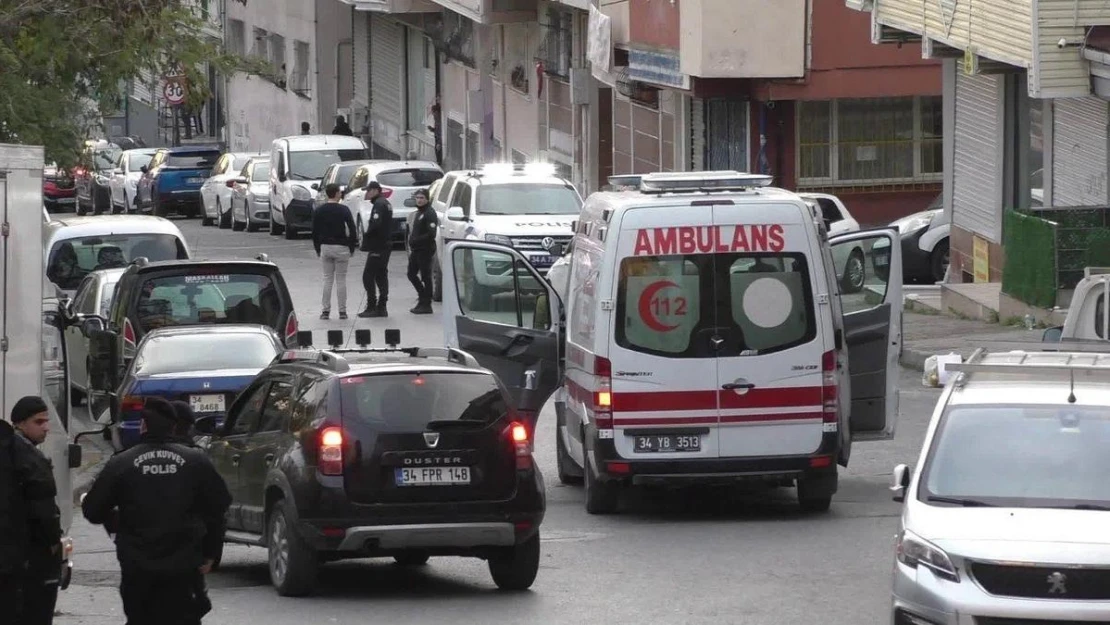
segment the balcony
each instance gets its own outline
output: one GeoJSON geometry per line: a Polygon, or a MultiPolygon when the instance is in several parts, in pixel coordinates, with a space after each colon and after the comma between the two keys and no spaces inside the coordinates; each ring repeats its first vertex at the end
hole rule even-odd
{"type": "Polygon", "coordinates": [[[680,48],[681,70],[683,74],[704,78],[779,78],[804,77],[806,68],[807,24],[806,0],[777,0],[773,3],[762,0],[680,0],[680,48]]]}
{"type": "Polygon", "coordinates": [[[394,14],[413,13],[433,13],[441,11],[441,7],[431,0],[339,0],[344,4],[352,6],[355,10],[369,12],[394,14]]]}
{"type": "Polygon", "coordinates": [[[537,14],[538,0],[433,0],[441,7],[457,13],[479,24],[494,24],[535,21],[537,14]]]}
{"type": "Polygon", "coordinates": [[[969,73],[990,73],[1028,69],[1029,95],[1040,98],[1082,97],[1091,93],[1091,79],[1084,56],[1084,41],[1089,27],[1108,24],[1104,0],[979,0],[971,3],[954,0],[844,0],[847,7],[870,12],[872,20],[872,42],[877,43],[896,43],[900,45],[920,41],[926,58],[960,58],[969,73]]]}

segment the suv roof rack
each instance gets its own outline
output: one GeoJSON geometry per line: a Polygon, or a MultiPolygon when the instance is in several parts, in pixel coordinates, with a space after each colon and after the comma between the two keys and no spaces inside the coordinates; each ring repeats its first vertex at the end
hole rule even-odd
{"type": "Polygon", "coordinates": [[[1090,278],[1093,276],[1104,276],[1110,273],[1110,267],[1084,267],[1084,278],[1090,278]]]}
{"type": "Polygon", "coordinates": [[[443,358],[449,362],[470,368],[482,368],[481,364],[470,354],[460,349],[448,347],[398,347],[400,340],[400,330],[386,330],[386,341],[390,347],[370,348],[370,329],[360,329],[355,331],[357,347],[341,347],[344,343],[342,330],[327,330],[329,349],[312,348],[311,331],[298,332],[298,341],[302,347],[285,351],[276,358],[276,363],[307,362],[318,364],[336,373],[344,373],[350,370],[350,364],[343,354],[371,354],[400,353],[415,358],[443,358]]]}
{"type": "Polygon", "coordinates": [[[731,170],[684,172],[662,172],[638,175],[626,175],[612,176],[608,178],[609,184],[615,187],[639,187],[639,192],[647,194],[678,193],[697,193],[731,191],[745,191],[754,188],[770,186],[773,179],[770,175],[753,174],[731,170]]]}
{"type": "Polygon", "coordinates": [[[947,364],[945,369],[959,374],[955,384],[962,387],[968,380],[969,374],[980,373],[1023,375],[1033,374],[1074,380],[1075,373],[1099,373],[1110,376],[1110,353],[1105,344],[1096,345],[1086,342],[1048,344],[1038,349],[1039,344],[1025,344],[1026,349],[1014,349],[1007,351],[991,351],[980,346],[965,362],[947,364]]]}

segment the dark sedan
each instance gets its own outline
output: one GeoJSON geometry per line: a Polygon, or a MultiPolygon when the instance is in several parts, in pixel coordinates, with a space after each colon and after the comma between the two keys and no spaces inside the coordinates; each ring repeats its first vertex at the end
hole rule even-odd
{"type": "Polygon", "coordinates": [[[264,326],[247,324],[226,324],[222,325],[167,328],[152,331],[143,338],[137,348],[136,356],[128,368],[118,388],[118,407],[113,415],[113,442],[118,450],[133,446],[139,439],[140,414],[146,397],[157,396],[171,401],[178,400],[188,402],[197,416],[224,415],[232,400],[283,351],[281,340],[273,330],[264,326]]]}

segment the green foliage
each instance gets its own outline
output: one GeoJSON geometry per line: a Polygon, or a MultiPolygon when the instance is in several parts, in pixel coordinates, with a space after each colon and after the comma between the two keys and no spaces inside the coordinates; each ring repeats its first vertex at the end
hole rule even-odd
{"type": "Polygon", "coordinates": [[[1104,228],[1098,228],[1090,232],[1086,242],[1087,246],[1085,262],[1085,267],[1110,267],[1110,229],[1104,228]]]}
{"type": "Polygon", "coordinates": [[[188,87],[186,105],[197,106],[209,97],[206,64],[224,74],[258,70],[253,63],[223,53],[221,41],[203,32],[205,22],[192,6],[180,0],[0,0],[0,142],[45,145],[47,159],[66,167],[76,162],[83,141],[99,120],[95,110],[118,111],[125,86],[143,75],[158,77],[168,74],[171,67],[183,67],[188,87]]]}
{"type": "Polygon", "coordinates": [[[1052,308],[1055,304],[1057,287],[1056,246],[1055,224],[1041,218],[1011,210],[1005,212],[1003,228],[1006,258],[1003,271],[1002,288],[1003,292],[1026,303],[1043,308],[1052,308]]]}

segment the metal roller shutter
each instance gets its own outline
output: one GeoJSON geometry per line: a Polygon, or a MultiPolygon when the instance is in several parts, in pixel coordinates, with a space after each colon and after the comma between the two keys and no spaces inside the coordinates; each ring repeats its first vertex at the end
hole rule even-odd
{"type": "Polygon", "coordinates": [[[955,122],[954,126],[953,225],[1000,243],[1001,225],[1001,184],[998,164],[1002,157],[999,126],[1000,110],[998,76],[970,76],[960,73],[956,81],[955,122]]]}
{"type": "Polygon", "coordinates": [[[399,140],[405,126],[404,104],[404,89],[405,49],[404,27],[398,23],[375,13],[370,19],[371,91],[370,104],[374,142],[392,152],[401,152],[399,140]]]}
{"type": "Polygon", "coordinates": [[[1081,98],[1057,99],[1054,103],[1054,152],[1052,205],[1059,206],[1105,205],[1108,200],[1106,180],[1107,176],[1107,135],[1108,103],[1097,97],[1081,98]]]}
{"type": "Polygon", "coordinates": [[[366,13],[355,11],[353,19],[353,103],[352,108],[369,107],[370,87],[370,44],[369,17],[366,13]]]}

